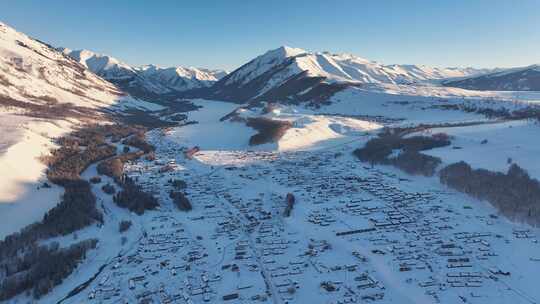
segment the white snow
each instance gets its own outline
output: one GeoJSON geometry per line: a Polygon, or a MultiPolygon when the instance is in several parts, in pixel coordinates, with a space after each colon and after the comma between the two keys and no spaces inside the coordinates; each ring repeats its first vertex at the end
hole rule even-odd
{"type": "MultiPolygon", "coordinates": [[[[178,152],[175,132],[164,136],[157,131],[149,134],[150,141],[158,147],[156,154],[159,162],[173,162],[177,169],[162,175],[155,164],[142,159],[128,167],[128,171],[145,187],[160,197],[162,204],[160,210],[149,212],[137,218],[149,235],[134,242],[134,249],[107,266],[94,282],[80,294],[69,299],[68,303],[111,301],[133,301],[145,291],[160,291],[145,297],[161,300],[177,296],[186,302],[203,303],[205,294],[214,303],[223,303],[222,295],[238,293],[241,301],[250,302],[252,296],[272,292],[267,302],[280,303],[288,302],[301,303],[362,302],[362,297],[384,295],[377,303],[510,303],[535,303],[540,295],[534,280],[540,266],[532,258],[538,256],[540,230],[489,216],[497,212],[489,205],[445,188],[432,178],[408,176],[392,168],[363,166],[351,153],[357,146],[356,142],[330,147],[326,150],[277,152],[240,150],[202,151],[195,161],[186,159],[178,152]],[[189,197],[195,209],[187,213],[178,212],[168,198],[167,179],[180,178],[188,183],[189,197]],[[373,220],[386,220],[391,213],[395,221],[412,219],[412,223],[378,228],[374,231],[338,237],[336,232],[373,227],[373,220]],[[479,272],[479,278],[470,280],[473,286],[451,286],[452,275],[464,275],[479,272]],[[283,217],[285,195],[290,192],[298,198],[290,217],[283,217]],[[467,257],[471,262],[464,268],[451,268],[451,258],[467,257]],[[444,244],[454,244],[456,254],[447,256],[441,249],[444,244]],[[331,282],[340,288],[331,292],[323,291],[322,282],[331,282]],[[364,275],[375,282],[372,287],[359,288],[364,275]],[[131,290],[128,286],[129,279],[140,275],[144,276],[131,290]],[[493,268],[511,272],[510,276],[490,275],[493,268]],[[461,238],[460,233],[476,233],[484,235],[468,239],[461,238]],[[528,238],[514,237],[515,231],[527,231],[528,238]],[[203,257],[187,263],[188,258],[204,252],[203,257]],[[295,281],[298,286],[294,293],[288,293],[285,287],[294,286],[295,281]],[[202,284],[208,289],[202,294],[194,293],[202,284]],[[406,263],[411,263],[409,272],[398,270],[406,263]],[[238,270],[232,272],[230,264],[237,264],[238,270]],[[258,224],[248,233],[251,221],[258,224]],[[219,277],[214,281],[206,282],[206,277],[219,277]],[[353,251],[363,256],[366,260],[353,256],[353,251]],[[421,286],[432,281],[434,286],[421,286]],[[355,180],[356,176],[370,180],[355,180]],[[97,299],[87,299],[94,293],[97,299]]],[[[83,272],[66,280],[70,287],[92,274],[89,270],[109,259],[97,260],[93,257],[80,268],[83,272]]],[[[207,107],[213,114],[206,116],[199,112],[199,118],[212,124],[216,116],[228,110],[216,102],[207,107]]],[[[64,296],[69,289],[62,285],[46,298],[52,301],[64,296]]],[[[98,233],[109,244],[113,244],[114,237],[98,233]]],[[[289,109],[281,109],[273,114],[285,116],[289,109]]],[[[307,118],[297,124],[312,124],[307,118]]],[[[113,205],[106,198],[105,206],[113,205]]],[[[112,215],[121,214],[115,210],[112,215]]]]}
{"type": "Polygon", "coordinates": [[[83,117],[84,122],[107,122],[102,112],[124,110],[131,107],[150,111],[162,109],[162,106],[132,98],[121,93],[115,86],[92,73],[76,62],[54,49],[15,30],[0,22],[0,239],[5,236],[41,219],[45,212],[58,203],[62,192],[61,188],[53,185],[49,188],[39,187],[46,181],[45,174],[46,165],[39,160],[40,156],[47,155],[54,146],[51,140],[68,132],[75,126],[83,122],[77,117],[56,117],[45,119],[32,118],[43,113],[33,113],[34,109],[29,105],[39,105],[45,108],[50,105],[56,106],[60,109],[76,106],[91,113],[90,117],[83,117]],[[4,98],[18,100],[22,107],[9,107],[2,103],[4,98]]]}
{"type": "MultiPolygon", "coordinates": [[[[539,229],[505,220],[486,202],[478,201],[440,185],[436,178],[409,176],[393,168],[359,163],[352,152],[385,126],[477,122],[487,123],[467,127],[435,128],[429,132],[444,132],[454,136],[452,146],[426,151],[448,163],[465,160],[474,167],[506,172],[508,157],[540,179],[538,124],[528,121],[496,122],[481,115],[452,109],[446,111],[440,106],[464,104],[495,108],[521,109],[540,101],[540,93],[479,92],[433,86],[432,80],[486,72],[481,70],[400,65],[384,65],[347,54],[312,53],[284,46],[258,57],[238,70],[227,80],[242,86],[281,63],[292,61],[269,80],[263,91],[275,87],[301,71],[332,81],[358,82],[364,85],[339,92],[331,98],[331,103],[316,110],[302,106],[276,106],[270,113],[262,114],[261,108],[210,100],[192,100],[201,109],[187,113],[190,121],[198,122],[167,130],[149,131],[148,140],[157,147],[155,162],[142,158],[125,166],[128,174],[147,191],[159,198],[160,208],[137,216],[117,206],[100,188],[112,179],[102,176],[102,183],[92,186],[105,224],[92,225],[73,234],[44,241],[67,246],[80,239],[99,238],[98,246],[64,282],[39,301],[54,304],[104,266],[102,273],[81,293],[69,299],[66,303],[137,302],[147,297],[162,302],[175,301],[185,303],[221,302],[223,295],[238,292],[241,302],[259,302],[252,297],[269,295],[267,303],[359,303],[383,295],[379,303],[538,303],[540,295],[536,280],[540,269],[539,229]],[[257,132],[241,121],[220,119],[236,110],[241,118],[260,117],[289,121],[293,126],[275,143],[249,147],[249,138],[257,132]],[[194,207],[191,212],[179,212],[169,198],[171,178],[187,181],[187,194],[194,207]],[[291,217],[283,217],[286,193],[294,193],[297,199],[291,217]],[[134,224],[126,234],[118,234],[118,223],[129,218],[134,224]],[[185,159],[182,147],[201,147],[194,159],[185,159]],[[467,257],[466,266],[454,269],[453,257],[467,257]],[[452,286],[453,275],[458,275],[470,285],[452,286]],[[374,230],[343,236],[335,233],[367,228],[374,230]],[[339,287],[330,293],[320,286],[326,281],[339,287]],[[491,268],[510,271],[512,275],[492,274],[491,268]],[[359,287],[366,276],[374,286],[359,287]],[[162,164],[171,164],[171,172],[161,172],[162,164]],[[131,287],[129,281],[138,275],[144,277],[131,287]],[[466,273],[481,273],[472,280],[466,273]],[[409,271],[399,269],[411,262],[409,271]],[[468,239],[460,236],[477,233],[468,239]],[[128,237],[123,246],[121,236],[128,237]],[[457,253],[445,254],[441,249],[457,253]]],[[[11,84],[0,86],[0,94],[26,100],[31,94],[30,102],[45,104],[44,95],[92,109],[122,109],[130,106],[156,110],[162,107],[119,95],[115,87],[88,71],[78,72],[78,64],[50,48],[0,23],[0,80],[11,84]],[[82,89],[84,94],[74,94],[72,88],[82,89]]],[[[21,111],[1,108],[0,119],[0,238],[40,219],[46,211],[59,202],[61,188],[37,189],[44,180],[45,165],[37,159],[54,147],[50,139],[66,133],[79,121],[73,120],[39,120],[19,115],[21,111]]],[[[187,78],[198,81],[213,81],[210,71],[147,66],[138,71],[115,59],[83,51],[74,54],[90,68],[113,71],[111,77],[125,75],[123,70],[149,73],[171,85],[181,85],[176,79],[187,78]]],[[[98,174],[94,164],[81,174],[85,180],[98,174]]],[[[17,296],[18,303],[29,302],[26,294],[17,296]]]]}
{"type": "Polygon", "coordinates": [[[322,149],[353,141],[366,140],[369,133],[383,127],[379,124],[357,119],[331,115],[318,115],[312,111],[292,106],[288,107],[284,106],[275,109],[266,115],[256,114],[262,109],[258,108],[250,110],[243,109],[239,111],[241,117],[264,117],[276,120],[288,121],[292,123],[292,128],[288,129],[281,139],[275,143],[253,146],[249,146],[249,138],[258,132],[243,123],[229,120],[220,121],[221,118],[235,110],[237,105],[224,102],[204,100],[193,100],[195,104],[203,107],[197,111],[189,112],[189,119],[199,123],[176,128],[171,135],[175,142],[185,147],[198,146],[203,150],[217,151],[222,150],[232,151],[241,150],[292,151],[322,149]]]}
{"type": "MultiPolygon", "coordinates": [[[[483,116],[472,113],[465,113],[461,111],[444,110],[432,107],[446,104],[449,98],[425,95],[399,94],[392,91],[378,91],[354,88],[349,88],[334,95],[331,99],[332,103],[329,105],[321,107],[319,112],[333,114],[378,116],[397,121],[389,123],[394,125],[398,124],[415,125],[423,123],[432,123],[461,122],[475,120],[485,120],[483,116]]],[[[454,98],[453,100],[459,102],[464,102],[462,98],[454,98]]]]}
{"type": "Polygon", "coordinates": [[[0,153],[0,239],[11,233],[17,232],[24,227],[40,220],[48,210],[58,204],[63,189],[50,183],[51,188],[44,188],[40,187],[42,183],[47,181],[45,174],[46,165],[39,158],[48,154],[50,149],[56,146],[51,143],[51,138],[59,136],[70,130],[68,123],[55,123],[33,120],[23,117],[0,114],[0,129],[2,133],[6,131],[17,135],[16,141],[0,153]],[[10,126],[5,127],[8,122],[10,126]]]}
{"type": "Polygon", "coordinates": [[[301,151],[325,149],[354,141],[360,142],[366,140],[369,135],[383,126],[380,124],[358,119],[333,115],[319,115],[315,112],[305,110],[301,108],[289,106],[290,107],[282,107],[265,116],[277,120],[285,120],[292,123],[292,128],[288,129],[284,135],[277,143],[276,151],[301,151]]]}
{"type": "Polygon", "coordinates": [[[182,146],[189,147],[198,146],[203,150],[226,150],[247,149],[249,145],[249,137],[257,133],[256,131],[244,125],[246,124],[227,121],[220,121],[220,119],[236,109],[237,105],[225,102],[204,100],[194,100],[194,104],[198,106],[202,106],[202,109],[188,113],[188,120],[199,122],[196,124],[192,124],[175,129],[171,135],[174,141],[182,146]]]}
{"type": "Polygon", "coordinates": [[[436,80],[476,75],[491,71],[487,69],[461,68],[441,68],[413,65],[386,65],[349,54],[333,54],[326,52],[310,52],[303,50],[284,46],[261,55],[234,71],[226,81],[227,85],[236,84],[241,87],[272,69],[285,64],[282,68],[277,69],[260,92],[259,95],[274,87],[278,86],[286,80],[305,71],[310,77],[325,77],[328,82],[346,82],[366,84],[434,84],[436,80]]]}
{"type": "Polygon", "coordinates": [[[269,51],[262,55],[257,57],[248,63],[239,68],[232,73],[225,83],[229,85],[235,83],[239,83],[241,86],[246,84],[252,80],[263,74],[272,68],[284,62],[289,58],[305,53],[305,50],[283,46],[277,49],[269,51]]]}
{"type": "Polygon", "coordinates": [[[142,81],[142,85],[153,92],[160,94],[171,92],[171,90],[183,91],[196,88],[207,87],[211,85],[227,74],[225,70],[214,70],[192,67],[170,67],[164,68],[153,65],[146,65],[137,67],[133,67],[115,58],[108,55],[98,54],[88,50],[72,50],[65,48],[60,48],[63,53],[79,62],[94,73],[111,81],[138,79],[142,81]]]}
{"type": "Polygon", "coordinates": [[[111,84],[89,72],[75,62],[54,49],[23,34],[6,25],[0,23],[0,75],[2,83],[0,87],[0,95],[27,102],[42,104],[47,102],[70,103],[76,106],[82,106],[88,108],[101,108],[113,105],[123,98],[123,94],[111,84]]]}
{"type": "Polygon", "coordinates": [[[60,51],[74,59],[96,74],[105,76],[110,79],[115,78],[125,78],[131,76],[131,74],[136,72],[128,65],[110,56],[95,53],[88,50],[71,50],[64,48],[60,51]]]}
{"type": "Polygon", "coordinates": [[[526,169],[532,177],[540,180],[540,164],[539,160],[540,152],[540,144],[536,139],[540,131],[540,124],[527,121],[514,121],[502,123],[464,127],[444,128],[436,128],[431,131],[435,133],[440,132],[446,133],[454,137],[451,146],[426,151],[424,153],[439,157],[447,164],[462,161],[469,163],[474,168],[481,168],[506,173],[511,163],[516,163],[521,167],[526,169]],[[460,147],[460,149],[453,149],[453,147],[460,147]],[[512,162],[508,163],[509,157],[512,162]],[[482,144],[485,139],[487,142],[482,144]]]}

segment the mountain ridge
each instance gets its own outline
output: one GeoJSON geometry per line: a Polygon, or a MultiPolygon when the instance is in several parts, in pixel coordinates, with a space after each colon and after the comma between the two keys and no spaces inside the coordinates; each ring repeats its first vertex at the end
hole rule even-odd
{"type": "Polygon", "coordinates": [[[540,91],[540,64],[534,64],[524,67],[511,68],[473,77],[466,77],[466,78],[453,81],[447,81],[443,82],[443,85],[451,87],[457,87],[467,89],[485,91],[483,90],[496,91],[540,91]]]}
{"type": "Polygon", "coordinates": [[[52,117],[56,115],[60,117],[69,116],[88,116],[99,115],[98,112],[122,105],[122,101],[129,99],[124,92],[120,91],[117,87],[86,69],[83,65],[70,58],[65,56],[49,45],[28,36],[0,22],[0,96],[2,100],[2,105],[12,111],[28,115],[52,117]]]}
{"type": "Polygon", "coordinates": [[[300,49],[283,46],[256,57],[224,77],[207,90],[206,97],[231,101],[244,102],[259,100],[278,101],[294,100],[301,101],[315,100],[319,102],[335,92],[349,86],[360,86],[368,84],[419,85],[434,85],[438,80],[488,73],[490,69],[458,68],[438,68],[415,65],[385,65],[350,54],[334,54],[327,52],[311,52],[300,49]]]}
{"type": "Polygon", "coordinates": [[[213,70],[204,68],[186,67],[160,67],[152,64],[135,67],[129,65],[111,56],[97,53],[87,50],[73,50],[65,48],[59,48],[64,54],[71,57],[83,65],[96,74],[115,84],[128,93],[138,98],[148,100],[168,98],[173,97],[184,91],[208,87],[228,73],[223,70],[213,70]]]}
{"type": "Polygon", "coordinates": [[[374,85],[437,85],[445,79],[459,79],[489,73],[493,69],[460,68],[456,67],[442,68],[409,64],[383,64],[348,53],[338,54],[327,52],[314,52],[287,46],[282,46],[268,51],[254,58],[230,73],[221,70],[187,67],[160,67],[152,64],[136,67],[130,66],[111,56],[98,54],[87,50],[74,51],[67,49],[62,49],[64,53],[71,56],[97,74],[114,83],[124,91],[138,98],[149,100],[177,100],[185,98],[203,98],[224,100],[239,103],[261,100],[276,101],[323,102],[336,92],[351,86],[374,85]]]}

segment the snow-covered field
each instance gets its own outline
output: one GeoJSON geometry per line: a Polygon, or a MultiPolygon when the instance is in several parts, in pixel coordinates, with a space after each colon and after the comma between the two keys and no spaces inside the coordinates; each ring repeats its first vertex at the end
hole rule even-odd
{"type": "Polygon", "coordinates": [[[50,140],[69,131],[69,125],[61,122],[55,123],[6,114],[1,114],[0,119],[1,127],[4,140],[10,142],[0,154],[0,222],[0,238],[18,231],[25,226],[41,220],[46,211],[58,204],[60,196],[63,191],[60,187],[53,185],[49,188],[40,187],[47,181],[45,174],[46,165],[39,158],[48,154],[51,148],[56,147],[50,140]]]}
{"type": "Polygon", "coordinates": [[[439,157],[446,163],[452,163],[464,160],[474,168],[482,168],[505,173],[512,162],[527,170],[532,177],[540,180],[540,164],[539,160],[540,152],[540,143],[536,139],[540,131],[540,126],[537,122],[523,121],[512,121],[510,122],[463,127],[445,128],[440,128],[432,129],[431,132],[435,133],[442,132],[453,136],[452,145],[447,147],[432,149],[424,153],[439,157]]]}
{"type": "Polygon", "coordinates": [[[255,146],[249,146],[249,138],[258,132],[242,123],[228,120],[220,121],[221,118],[235,110],[238,106],[230,103],[217,101],[195,100],[193,103],[203,108],[189,113],[189,119],[199,123],[185,126],[172,131],[170,135],[178,145],[186,147],[198,146],[203,150],[217,151],[224,150],[251,150],[282,151],[319,149],[364,138],[371,132],[381,128],[381,124],[351,118],[328,115],[318,115],[312,111],[300,108],[283,106],[265,115],[257,115],[258,108],[252,111],[246,110],[241,112],[241,117],[264,117],[272,119],[292,122],[292,126],[278,142],[255,146]]]}
{"type": "Polygon", "coordinates": [[[315,115],[298,114],[291,117],[293,125],[278,142],[278,147],[279,151],[296,151],[315,150],[328,148],[348,142],[355,141],[364,140],[371,134],[382,127],[380,124],[350,118],[333,116],[315,115]]]}
{"type": "MultiPolygon", "coordinates": [[[[361,164],[350,154],[359,143],[351,142],[316,150],[262,151],[234,150],[202,150],[190,161],[177,151],[182,127],[167,135],[157,131],[149,134],[150,141],[158,147],[156,162],[141,160],[129,166],[128,171],[148,191],[160,196],[161,209],[133,217],[139,223],[129,236],[128,248],[121,257],[93,259],[83,264],[81,271],[67,279],[69,287],[88,278],[105,262],[105,267],[82,293],[67,299],[66,303],[99,303],[132,302],[144,299],[193,303],[340,303],[355,302],[398,303],[536,303],[540,297],[535,281],[540,265],[539,230],[504,220],[488,203],[477,201],[441,186],[436,179],[408,176],[390,167],[372,168],[361,164]],[[194,209],[186,213],[178,211],[168,197],[168,179],[182,179],[188,183],[187,193],[194,209]],[[294,193],[296,201],[290,217],[283,216],[286,193],[294,193]],[[160,172],[160,164],[170,163],[176,169],[166,173],[160,172]],[[139,239],[137,227],[143,227],[147,234],[139,239]],[[227,295],[238,299],[224,300],[227,295]]],[[[97,190],[108,217],[118,219],[128,215],[97,190]]],[[[65,296],[67,287],[59,287],[47,299],[53,301],[65,296]]],[[[106,245],[120,235],[106,236],[107,227],[98,230],[106,245]]],[[[94,175],[92,170],[85,177],[94,175]]]]}
{"type": "Polygon", "coordinates": [[[491,92],[469,91],[460,89],[428,86],[403,86],[387,85],[362,88],[349,88],[334,95],[331,99],[332,103],[322,107],[318,112],[325,113],[352,115],[381,116],[402,121],[393,124],[408,125],[467,122],[487,120],[483,115],[454,110],[446,110],[441,107],[452,105],[463,105],[495,109],[505,108],[512,110],[521,109],[531,105],[536,105],[540,100],[540,92],[491,92]]]}
{"type": "MultiPolygon", "coordinates": [[[[241,122],[221,119],[239,106],[219,101],[193,100],[201,109],[188,113],[188,120],[199,123],[166,130],[150,131],[148,138],[157,148],[155,161],[141,159],[129,165],[126,172],[148,191],[160,198],[160,208],[138,216],[116,206],[100,186],[112,180],[105,178],[93,187],[105,225],[88,227],[75,234],[46,241],[58,241],[63,245],[90,238],[99,238],[99,244],[73,274],[40,301],[55,302],[66,297],[73,289],[90,280],[82,291],[65,299],[64,303],[96,303],[137,302],[148,298],[156,302],[217,303],[345,303],[349,302],[402,303],[536,303],[540,298],[535,279],[540,268],[539,229],[505,220],[486,202],[480,202],[444,187],[434,178],[409,176],[391,167],[372,167],[359,162],[351,153],[386,125],[475,121],[487,121],[483,116],[451,110],[433,109],[427,106],[438,102],[436,98],[420,97],[395,100],[395,95],[363,92],[360,96],[365,107],[354,108],[351,100],[329,106],[318,111],[296,106],[279,106],[262,115],[259,108],[243,108],[238,117],[261,117],[290,121],[292,126],[277,143],[249,147],[249,138],[257,132],[241,122]],[[179,212],[169,198],[170,180],[183,179],[188,185],[186,193],[193,206],[190,212],[179,212]],[[294,194],[296,200],[290,217],[284,216],[287,192],[294,194]],[[185,157],[180,148],[198,146],[202,149],[190,160],[185,157]],[[118,234],[118,222],[131,219],[134,224],[126,234],[118,234]],[[166,163],[174,169],[167,172],[160,170],[166,163]]],[[[439,156],[447,163],[463,159],[478,167],[505,170],[507,156],[536,175],[535,147],[523,143],[536,134],[538,126],[530,122],[514,121],[471,126],[433,129],[454,136],[454,145],[463,149],[441,148],[426,152],[439,156]]],[[[83,173],[85,180],[97,174],[94,164],[83,173]]],[[[24,303],[26,296],[18,296],[15,302],[24,303]]],[[[15,143],[1,157],[7,157],[15,143]]]]}
{"type": "Polygon", "coordinates": [[[211,101],[195,100],[193,104],[204,107],[196,111],[188,112],[189,121],[197,121],[198,123],[185,126],[174,130],[171,135],[179,145],[187,147],[198,146],[204,150],[215,150],[248,149],[249,137],[257,133],[256,131],[240,123],[232,123],[228,121],[220,121],[220,119],[231,112],[236,109],[237,105],[229,103],[217,101],[211,101]]]}

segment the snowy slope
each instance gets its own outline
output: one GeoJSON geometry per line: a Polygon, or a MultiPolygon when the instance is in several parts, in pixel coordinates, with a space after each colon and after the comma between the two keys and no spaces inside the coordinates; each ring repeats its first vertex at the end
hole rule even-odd
{"type": "Polygon", "coordinates": [[[461,77],[473,74],[481,73],[484,71],[470,68],[440,68],[418,65],[386,65],[348,54],[332,54],[325,52],[323,53],[306,53],[306,55],[297,57],[296,64],[302,69],[307,70],[309,75],[316,76],[324,76],[331,80],[340,81],[350,81],[364,83],[377,83],[408,84],[428,81],[438,79],[454,77],[461,77]]]}
{"type": "Polygon", "coordinates": [[[196,111],[188,112],[189,120],[199,122],[176,129],[168,134],[176,145],[184,147],[198,146],[203,151],[239,151],[243,150],[260,151],[303,151],[324,149],[352,141],[362,141],[367,139],[367,134],[374,132],[383,126],[380,124],[353,118],[336,115],[319,115],[315,112],[295,106],[277,106],[270,112],[261,115],[262,108],[238,108],[232,103],[199,99],[191,101],[200,108],[196,111]],[[249,139],[258,132],[244,123],[242,119],[262,117],[273,120],[290,122],[292,127],[286,131],[282,137],[273,142],[260,145],[249,145],[249,139]],[[237,114],[234,119],[221,119],[233,111],[237,114]]]}
{"type": "Polygon", "coordinates": [[[61,48],[58,50],[71,57],[83,65],[91,71],[107,79],[123,78],[130,77],[130,73],[136,73],[136,71],[128,65],[119,61],[115,58],[105,55],[97,54],[87,50],[75,50],[73,51],[65,48],[61,48]]]}
{"type": "Polygon", "coordinates": [[[210,86],[226,74],[224,70],[213,70],[190,67],[175,67],[163,68],[153,65],[149,65],[138,67],[133,67],[113,57],[106,55],[98,54],[88,50],[72,50],[65,48],[59,49],[65,54],[73,58],[85,66],[93,72],[117,85],[127,92],[134,96],[147,99],[153,99],[158,98],[163,95],[171,95],[176,93],[194,89],[205,88],[210,86]]]}
{"type": "Polygon", "coordinates": [[[38,188],[46,180],[45,173],[46,166],[38,158],[48,154],[53,145],[52,139],[67,133],[80,124],[96,122],[107,123],[110,112],[117,112],[130,108],[157,110],[159,106],[134,99],[122,92],[114,85],[86,69],[87,68],[48,45],[27,36],[0,22],[0,223],[0,238],[40,219],[46,211],[58,203],[62,189],[56,186],[46,189],[38,188]]]}
{"type": "MultiPolygon", "coordinates": [[[[276,121],[285,121],[290,123],[291,127],[278,139],[274,143],[254,146],[266,150],[273,150],[282,152],[299,151],[312,151],[326,149],[354,141],[359,142],[365,141],[368,135],[374,133],[383,127],[383,125],[375,122],[345,116],[338,113],[337,115],[327,114],[323,114],[318,111],[309,110],[301,106],[280,105],[274,104],[268,112],[267,109],[259,107],[241,108],[237,109],[238,118],[248,119],[251,118],[261,118],[270,119],[276,121]]],[[[236,123],[234,118],[230,119],[231,123],[236,123]]]]}
{"type": "Polygon", "coordinates": [[[504,123],[482,126],[451,128],[440,128],[432,130],[433,133],[439,132],[443,132],[453,136],[452,146],[444,147],[431,150],[425,153],[439,157],[447,163],[453,163],[461,161],[465,161],[471,165],[474,169],[483,168],[488,168],[491,170],[506,173],[511,164],[515,163],[526,169],[533,178],[540,179],[540,164],[538,161],[538,156],[540,152],[540,146],[532,143],[531,139],[536,137],[540,129],[538,125],[532,122],[524,121],[512,121],[504,123]],[[461,149],[452,149],[457,146],[461,149]]]}
{"type": "Polygon", "coordinates": [[[155,108],[158,106],[134,99],[123,92],[116,86],[93,73],[84,66],[49,45],[29,37],[0,22],[0,102],[2,112],[13,112],[27,114],[34,117],[58,119],[65,118],[86,118],[99,116],[103,113],[113,111],[127,107],[139,107],[147,109],[155,108]]]}
{"type": "Polygon", "coordinates": [[[40,185],[47,181],[45,171],[47,166],[38,158],[48,154],[50,149],[56,147],[51,141],[51,137],[57,137],[69,131],[70,127],[69,122],[60,122],[40,120],[18,115],[0,113],[0,146],[3,142],[7,143],[4,150],[0,147],[0,219],[0,239],[23,228],[28,225],[41,220],[43,215],[51,208],[57,205],[63,192],[61,187],[52,184],[50,188],[41,188],[40,185]]]}
{"type": "Polygon", "coordinates": [[[416,84],[423,85],[432,84],[435,80],[476,75],[490,71],[470,68],[439,68],[415,65],[386,65],[348,54],[315,53],[296,48],[284,47],[269,51],[247,63],[218,82],[210,89],[211,97],[229,100],[245,101],[253,99],[261,99],[278,100],[293,97],[298,100],[326,99],[331,94],[348,85],[357,86],[367,84],[416,84]]]}
{"type": "Polygon", "coordinates": [[[244,85],[266,72],[276,65],[284,62],[289,58],[293,58],[288,71],[292,73],[306,71],[309,76],[318,77],[324,77],[336,81],[351,81],[365,83],[391,83],[395,84],[419,82],[437,79],[466,76],[486,72],[487,70],[468,68],[440,68],[417,65],[385,65],[349,54],[332,54],[327,52],[313,53],[301,49],[284,46],[277,49],[269,51],[237,70],[227,79],[226,84],[238,83],[244,85]]]}
{"type": "Polygon", "coordinates": [[[444,85],[452,87],[457,87],[474,90],[510,91],[540,91],[540,65],[532,65],[527,67],[515,68],[501,71],[454,81],[450,81],[444,82],[444,85]]]}
{"type": "Polygon", "coordinates": [[[18,32],[4,24],[0,23],[0,97],[4,106],[11,106],[12,110],[24,110],[25,106],[38,106],[47,105],[50,109],[59,108],[62,103],[65,111],[72,110],[78,107],[92,109],[111,106],[124,96],[115,86],[90,72],[78,63],[47,45],[18,32]]]}

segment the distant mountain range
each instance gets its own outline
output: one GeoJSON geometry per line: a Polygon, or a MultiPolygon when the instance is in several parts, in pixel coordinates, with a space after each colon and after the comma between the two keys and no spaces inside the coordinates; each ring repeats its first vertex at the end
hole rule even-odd
{"type": "Polygon", "coordinates": [[[110,101],[128,94],[137,99],[156,102],[163,101],[171,102],[185,98],[206,98],[241,103],[257,101],[278,101],[291,103],[308,102],[324,102],[335,93],[348,87],[377,86],[404,86],[425,87],[442,86],[462,88],[472,90],[516,90],[523,91],[540,90],[540,67],[536,65],[523,68],[505,69],[439,68],[420,65],[387,65],[348,54],[333,54],[326,52],[311,52],[301,49],[284,46],[267,52],[253,59],[232,72],[190,67],[172,67],[164,68],[153,65],[133,67],[111,56],[98,54],[88,50],[72,50],[65,48],[55,48],[18,32],[4,24],[0,24],[0,53],[2,65],[0,72],[0,95],[21,100],[75,100],[69,94],[90,100],[91,104],[104,98],[110,101]]]}
{"type": "Polygon", "coordinates": [[[349,86],[359,86],[365,84],[432,85],[443,79],[460,78],[485,74],[494,71],[489,69],[461,68],[440,68],[418,65],[386,65],[349,54],[313,53],[302,49],[282,46],[257,57],[229,74],[222,70],[178,67],[162,68],[152,65],[132,67],[111,56],[98,54],[87,50],[74,51],[63,48],[58,49],[82,64],[94,73],[115,84],[124,91],[135,97],[147,100],[173,100],[183,98],[209,98],[241,103],[260,100],[277,101],[323,101],[334,93],[349,86]]]}
{"type": "Polygon", "coordinates": [[[74,59],[86,67],[91,71],[118,86],[123,90],[135,97],[149,100],[167,98],[172,98],[182,92],[190,90],[209,87],[228,73],[223,70],[212,70],[200,68],[188,67],[172,67],[164,68],[153,65],[148,65],[137,67],[130,66],[113,57],[106,55],[98,54],[88,50],[72,50],[65,48],[59,48],[60,51],[74,59]]]}
{"type": "Polygon", "coordinates": [[[506,91],[540,91],[540,65],[533,65],[525,67],[508,69],[474,77],[470,77],[463,79],[452,81],[446,81],[442,83],[446,86],[457,87],[472,90],[506,91]]]}

